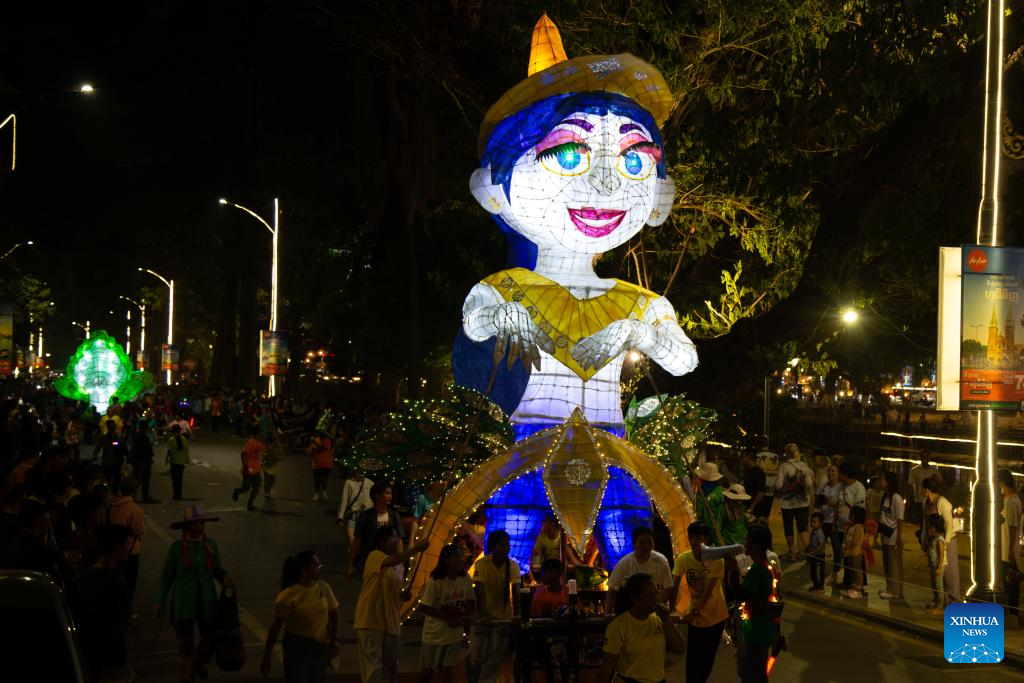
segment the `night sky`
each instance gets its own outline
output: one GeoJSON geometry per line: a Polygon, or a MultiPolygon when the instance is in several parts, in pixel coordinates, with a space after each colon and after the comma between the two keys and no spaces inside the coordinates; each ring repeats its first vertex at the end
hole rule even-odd
{"type": "MultiPolygon", "coordinates": [[[[60,8],[23,2],[7,10],[0,33],[0,111],[18,114],[17,170],[0,174],[0,230],[5,244],[32,239],[36,244],[13,255],[22,270],[46,281],[52,288],[57,314],[47,325],[54,354],[70,352],[73,332],[69,320],[91,317],[95,324],[123,334],[124,309],[116,295],[137,296],[141,286],[164,288],[155,279],[136,272],[141,265],[172,277],[184,268],[209,274],[184,283],[179,279],[179,315],[184,315],[189,298],[208,296],[216,281],[217,246],[229,238],[266,288],[269,278],[270,237],[258,223],[217,205],[222,195],[270,217],[272,196],[282,194],[285,224],[299,200],[325,211],[335,208],[339,178],[313,171],[335,162],[339,128],[344,128],[344,57],[335,37],[337,21],[307,4],[240,2],[205,3],[137,2],[69,4],[60,8]],[[86,81],[97,89],[93,95],[78,94],[77,87],[86,81]]],[[[0,131],[0,158],[9,162],[10,131],[0,131]]]]}

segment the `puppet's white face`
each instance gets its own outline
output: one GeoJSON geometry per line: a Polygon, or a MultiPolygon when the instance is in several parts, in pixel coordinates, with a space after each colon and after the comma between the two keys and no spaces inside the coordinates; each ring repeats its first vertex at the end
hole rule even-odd
{"type": "Polygon", "coordinates": [[[516,162],[512,174],[508,202],[499,213],[510,226],[543,249],[563,249],[567,252],[598,254],[611,250],[637,234],[645,224],[659,225],[669,213],[674,192],[672,181],[657,178],[657,166],[663,153],[644,126],[629,118],[613,114],[574,113],[566,117],[516,162]]]}

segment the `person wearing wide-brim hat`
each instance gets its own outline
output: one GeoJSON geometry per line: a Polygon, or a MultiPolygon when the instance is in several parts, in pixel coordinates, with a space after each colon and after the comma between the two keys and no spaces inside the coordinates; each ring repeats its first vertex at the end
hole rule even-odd
{"type": "Polygon", "coordinates": [[[718,534],[725,535],[725,529],[728,519],[726,502],[724,497],[723,478],[715,462],[704,462],[694,469],[694,475],[699,480],[694,503],[697,514],[697,519],[710,527],[713,532],[712,539],[718,544],[718,534]]]}
{"type": "Polygon", "coordinates": [[[182,520],[171,524],[171,529],[182,529],[182,538],[173,542],[166,555],[157,598],[157,612],[161,611],[165,603],[169,609],[169,619],[174,627],[178,641],[180,681],[191,683],[196,675],[205,679],[208,664],[213,654],[213,631],[217,617],[218,595],[215,580],[227,588],[233,588],[234,582],[222,565],[217,544],[206,536],[205,523],[218,521],[219,517],[207,517],[200,505],[189,505],[185,509],[182,520]],[[194,632],[197,627],[200,633],[198,646],[194,646],[194,632]]]}
{"type": "Polygon", "coordinates": [[[738,483],[732,485],[723,491],[726,507],[726,516],[722,532],[725,545],[742,544],[747,530],[747,505],[752,497],[746,493],[745,487],[738,483]]]}

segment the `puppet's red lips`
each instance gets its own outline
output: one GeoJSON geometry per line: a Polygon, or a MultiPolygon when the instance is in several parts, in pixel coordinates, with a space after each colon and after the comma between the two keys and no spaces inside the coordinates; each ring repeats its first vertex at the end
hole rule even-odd
{"type": "Polygon", "coordinates": [[[589,237],[602,237],[609,234],[619,227],[626,213],[624,210],[598,209],[587,207],[576,209],[568,209],[572,221],[578,230],[589,237]]]}

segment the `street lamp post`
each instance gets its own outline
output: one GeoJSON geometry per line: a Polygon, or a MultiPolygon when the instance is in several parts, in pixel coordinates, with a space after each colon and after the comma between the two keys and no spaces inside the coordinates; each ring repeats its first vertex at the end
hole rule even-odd
{"type": "Polygon", "coordinates": [[[15,250],[22,246],[31,246],[35,243],[31,240],[28,241],[16,243],[1,256],[0,257],[0,261],[2,261],[14,253],[15,250]]]}
{"type": "Polygon", "coordinates": [[[72,325],[80,327],[83,329],[85,335],[85,339],[89,339],[90,337],[91,328],[90,321],[86,320],[84,324],[75,321],[71,321],[72,325]]]}
{"type": "MultiPolygon", "coordinates": [[[[143,363],[145,366],[145,337],[146,327],[145,312],[146,308],[144,303],[140,303],[129,297],[119,295],[119,298],[136,306],[140,312],[140,325],[139,348],[143,355],[143,363]]],[[[129,341],[126,344],[126,354],[130,354],[131,315],[131,310],[128,308],[127,320],[128,318],[128,326],[127,337],[129,341]]]]}
{"type": "MultiPolygon", "coordinates": [[[[978,411],[976,454],[976,481],[971,490],[971,564],[972,584],[965,596],[968,601],[1006,603],[1002,584],[1003,572],[999,553],[1000,539],[996,476],[997,439],[996,414],[993,410],[978,411]]],[[[1002,147],[1002,81],[1004,65],[1005,0],[989,0],[987,10],[985,96],[981,195],[976,232],[976,243],[994,247],[1000,245],[1002,179],[1004,174],[1001,167],[1002,147]]]]}
{"type": "MultiPolygon", "coordinates": [[[[169,280],[161,275],[150,269],[139,267],[138,271],[149,273],[163,282],[169,289],[168,320],[167,345],[171,347],[173,343],[173,327],[174,305],[174,283],[173,278],[169,280]]],[[[169,367],[166,372],[166,382],[169,386],[172,381],[172,372],[169,367]]]]}
{"type": "MultiPolygon", "coordinates": [[[[278,296],[278,259],[279,237],[279,200],[275,197],[273,201],[274,208],[273,227],[263,218],[252,210],[246,207],[230,201],[224,198],[219,199],[219,204],[232,206],[245,212],[256,219],[271,233],[272,241],[271,288],[271,307],[269,328],[272,332],[277,330],[278,296]]],[[[269,375],[268,395],[273,398],[276,394],[276,379],[275,375],[269,375]]]]}

